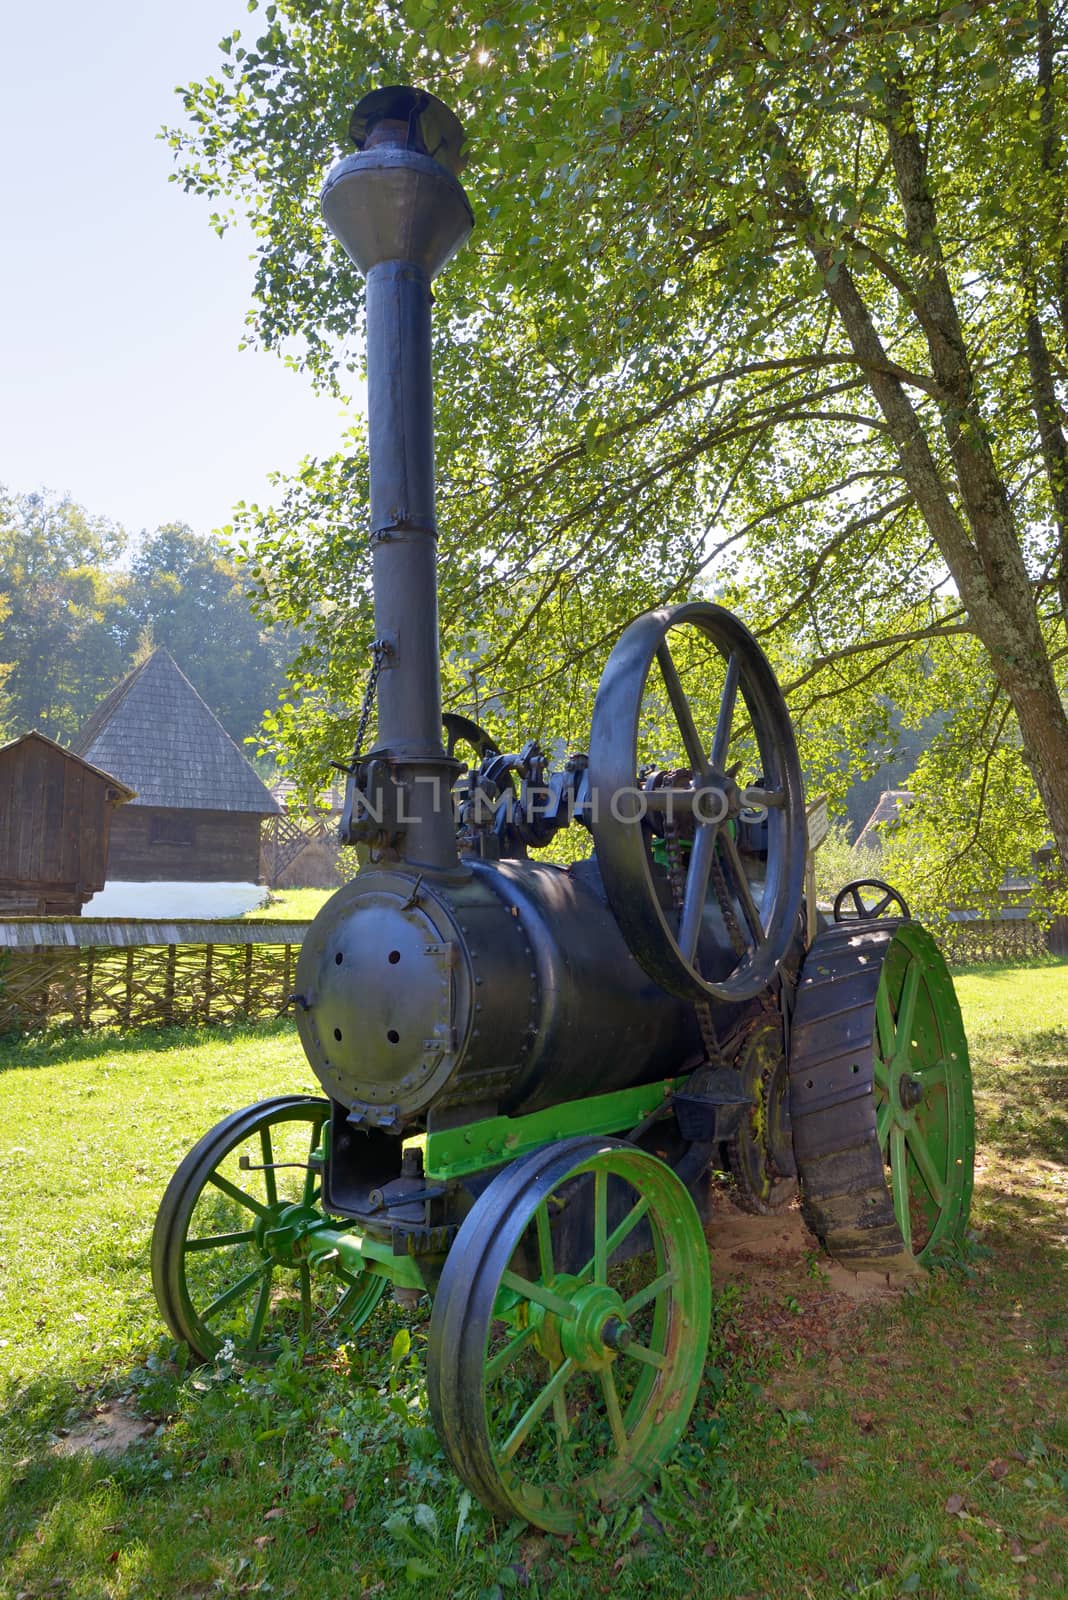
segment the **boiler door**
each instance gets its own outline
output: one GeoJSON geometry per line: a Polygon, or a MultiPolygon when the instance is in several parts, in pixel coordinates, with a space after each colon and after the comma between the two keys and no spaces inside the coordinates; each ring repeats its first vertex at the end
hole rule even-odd
{"type": "Polygon", "coordinates": [[[366,1115],[366,1121],[385,1127],[398,1124],[426,1106],[451,1075],[469,1014],[469,983],[456,935],[442,905],[426,894],[413,896],[409,883],[395,891],[382,886],[382,873],[378,886],[353,884],[334,897],[318,915],[303,945],[297,969],[297,989],[307,1008],[298,1012],[298,1024],[307,1054],[323,1086],[333,1098],[366,1115]]]}

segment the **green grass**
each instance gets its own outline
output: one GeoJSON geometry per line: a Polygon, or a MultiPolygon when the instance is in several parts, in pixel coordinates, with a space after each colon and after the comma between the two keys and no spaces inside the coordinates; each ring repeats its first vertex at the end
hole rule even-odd
{"type": "Polygon", "coordinates": [[[245,914],[244,920],[311,920],[335,890],[311,888],[269,890],[267,905],[256,908],[245,914]]]}
{"type": "MultiPolygon", "coordinates": [[[[702,1394],[688,1437],[645,1514],[590,1528],[568,1547],[516,1527],[498,1529],[459,1491],[430,1429],[421,1369],[427,1322],[383,1304],[351,1350],[287,1356],[267,1372],[181,1371],[160,1328],[147,1277],[147,1245],[159,1193],[188,1145],[225,1112],[268,1094],[315,1087],[290,1026],[0,1045],[0,1598],[142,1600],[254,1594],[346,1600],[400,1596],[686,1595],[761,1600],[984,1596],[984,1600],[1059,1600],[1068,1587],[1068,968],[1061,966],[965,973],[956,980],[974,1053],[980,1137],[973,1238],[963,1258],[893,1302],[855,1305],[829,1288],[818,1261],[754,1273],[742,1262],[721,1294],[702,1394]],[[118,1397],[159,1428],[117,1459],[56,1450],[63,1433],[118,1397]]],[[[733,1212],[716,1213],[728,1240],[733,1212]]]]}

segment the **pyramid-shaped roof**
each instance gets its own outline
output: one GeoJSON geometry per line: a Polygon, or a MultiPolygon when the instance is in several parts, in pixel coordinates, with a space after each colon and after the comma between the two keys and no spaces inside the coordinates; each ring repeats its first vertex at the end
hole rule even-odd
{"type": "Polygon", "coordinates": [[[106,696],[72,744],[75,752],[137,791],[133,804],[180,810],[195,809],[275,814],[281,809],[225,729],[165,649],[159,648],[106,696]]]}

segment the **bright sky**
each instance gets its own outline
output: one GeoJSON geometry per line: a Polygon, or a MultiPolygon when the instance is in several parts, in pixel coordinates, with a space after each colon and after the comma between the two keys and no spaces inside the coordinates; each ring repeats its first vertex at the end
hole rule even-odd
{"type": "Polygon", "coordinates": [[[4,5],[0,134],[0,210],[5,236],[0,255],[0,482],[16,492],[44,488],[68,492],[89,510],[121,521],[132,532],[179,519],[203,533],[226,522],[235,500],[269,498],[268,471],[293,467],[304,454],[332,451],[344,426],[337,401],[313,395],[306,380],[268,353],[238,350],[252,282],[250,235],[216,237],[208,222],[209,204],[167,181],[172,158],[157,129],[181,120],[174,87],[217,70],[219,38],[250,20],[243,0],[55,0],[46,7],[4,5]]]}

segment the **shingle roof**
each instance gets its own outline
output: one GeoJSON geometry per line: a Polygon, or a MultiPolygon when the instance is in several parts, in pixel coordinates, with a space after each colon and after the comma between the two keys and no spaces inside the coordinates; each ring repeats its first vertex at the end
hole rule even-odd
{"type": "Polygon", "coordinates": [[[118,778],[138,793],[132,804],[177,809],[198,809],[275,814],[280,808],[221,724],[166,650],[160,647],[104,698],[72,744],[75,752],[118,778]]]}
{"type": "Polygon", "coordinates": [[[117,792],[116,799],[121,803],[134,798],[135,791],[123,783],[111,773],[102,770],[76,751],[63,746],[56,741],[33,728],[26,733],[0,746],[0,757],[30,741],[36,741],[60,752],[63,756],[75,761],[81,766],[114,787],[117,792]]]}

